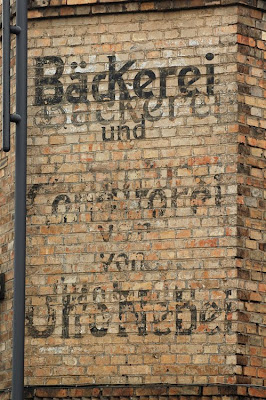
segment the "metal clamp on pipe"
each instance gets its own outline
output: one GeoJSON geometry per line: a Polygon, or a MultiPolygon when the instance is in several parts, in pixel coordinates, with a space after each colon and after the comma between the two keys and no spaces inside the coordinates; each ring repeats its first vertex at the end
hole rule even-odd
{"type": "Polygon", "coordinates": [[[19,123],[21,120],[21,116],[15,113],[13,114],[11,114],[10,117],[10,122],[19,123]]]}
{"type": "Polygon", "coordinates": [[[21,26],[10,26],[10,0],[3,0],[2,9],[2,33],[3,49],[2,80],[3,94],[2,125],[2,139],[3,149],[6,153],[10,151],[10,122],[16,123],[20,122],[21,118],[18,114],[14,114],[10,115],[10,32],[18,36],[21,32],[21,26]]]}
{"type": "Polygon", "coordinates": [[[21,32],[21,27],[14,25],[16,26],[10,26],[10,32],[17,35],[21,32]]]}

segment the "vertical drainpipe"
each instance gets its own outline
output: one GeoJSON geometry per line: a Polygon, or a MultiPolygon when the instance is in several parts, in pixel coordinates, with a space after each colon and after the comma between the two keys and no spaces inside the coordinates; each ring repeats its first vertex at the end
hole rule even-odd
{"type": "Polygon", "coordinates": [[[14,287],[13,310],[13,347],[12,370],[12,400],[24,400],[24,347],[25,325],[25,267],[26,245],[26,180],[27,136],[27,0],[16,0],[16,26],[10,26],[10,0],[3,0],[3,150],[7,152],[10,148],[10,122],[16,122],[15,149],[15,222],[14,267],[14,287]],[[10,33],[16,34],[16,113],[10,115],[10,33]]]}
{"type": "Polygon", "coordinates": [[[13,329],[13,347],[12,400],[24,400],[24,347],[25,325],[25,268],[26,246],[26,171],[27,149],[27,0],[16,0],[16,23],[21,29],[21,33],[16,36],[16,113],[21,116],[21,121],[16,124],[16,155],[15,178],[15,245],[14,268],[14,306],[13,329]]]}

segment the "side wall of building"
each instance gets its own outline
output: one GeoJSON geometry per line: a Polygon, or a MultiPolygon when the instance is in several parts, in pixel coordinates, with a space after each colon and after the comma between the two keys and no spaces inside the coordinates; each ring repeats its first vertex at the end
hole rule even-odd
{"type": "Polygon", "coordinates": [[[30,110],[29,114],[28,193],[28,214],[26,384],[141,384],[160,383],[177,384],[234,383],[236,371],[236,337],[237,283],[235,275],[237,205],[237,67],[236,63],[237,7],[103,15],[38,20],[32,21],[29,32],[30,110]]]}
{"type": "MultiPolygon", "coordinates": [[[[262,346],[263,238],[263,145],[265,116],[263,112],[263,16],[260,1],[251,8],[223,2],[205,7],[205,2],[170,2],[129,2],[79,5],[33,2],[29,15],[29,86],[28,141],[26,331],[25,380],[27,398],[144,399],[206,399],[227,396],[231,399],[264,397],[263,384],[262,346]]],[[[1,326],[3,341],[2,388],[10,387],[10,363],[12,290],[12,211],[13,159],[10,155],[1,178],[1,271],[6,272],[7,291],[0,318],[8,322],[1,326]]]]}
{"type": "Polygon", "coordinates": [[[239,280],[239,297],[242,303],[239,315],[239,349],[238,362],[242,367],[239,383],[251,383],[259,385],[265,384],[266,371],[263,362],[265,358],[265,345],[263,341],[265,334],[265,229],[265,151],[266,145],[265,140],[266,118],[265,87],[265,55],[266,25],[263,17],[263,13],[259,10],[249,10],[239,7],[238,41],[239,45],[238,54],[239,110],[239,156],[238,179],[239,196],[238,203],[238,233],[239,239],[237,264],[239,280]]]}

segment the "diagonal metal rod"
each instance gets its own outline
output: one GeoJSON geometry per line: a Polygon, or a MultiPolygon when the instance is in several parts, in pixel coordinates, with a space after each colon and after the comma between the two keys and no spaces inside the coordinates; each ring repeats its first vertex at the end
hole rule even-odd
{"type": "Polygon", "coordinates": [[[27,130],[27,0],[17,0],[16,5],[16,25],[21,29],[16,38],[16,114],[21,118],[15,118],[16,126],[16,145],[15,186],[15,236],[14,273],[13,336],[12,384],[12,400],[24,400],[24,347],[25,325],[25,267],[26,245],[26,176],[27,130]]]}

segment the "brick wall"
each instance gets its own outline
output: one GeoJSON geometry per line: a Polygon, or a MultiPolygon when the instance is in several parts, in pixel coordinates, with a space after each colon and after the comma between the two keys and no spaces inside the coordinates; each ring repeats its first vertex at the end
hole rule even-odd
{"type": "Polygon", "coordinates": [[[12,322],[12,316],[11,312],[12,306],[12,280],[13,276],[12,271],[12,261],[13,257],[12,253],[13,243],[13,210],[14,206],[13,202],[14,192],[13,176],[14,172],[14,157],[8,157],[1,151],[0,160],[0,174],[1,180],[0,203],[0,256],[1,274],[4,274],[4,292],[5,300],[0,300],[0,311],[1,315],[0,319],[1,323],[0,334],[0,347],[1,351],[0,368],[0,381],[2,382],[9,383],[9,378],[7,372],[10,367],[11,332],[12,322]]]}
{"type": "MultiPolygon", "coordinates": [[[[73,4],[33,2],[29,14],[29,69],[27,271],[26,351],[25,380],[29,398],[176,398],[216,398],[263,397],[262,341],[263,187],[262,173],[264,128],[262,74],[264,33],[262,3],[252,3],[254,8],[223,2],[210,3],[207,8],[205,2],[146,2],[129,2],[79,5],[73,4]],[[73,394],[70,385],[92,385],[73,394]],[[54,384],[70,388],[52,389],[54,384]]],[[[9,387],[9,382],[4,374],[2,387],[9,387]]],[[[6,277],[8,285],[12,284],[11,275],[6,277]]],[[[3,347],[4,358],[10,353],[3,347]]]]}
{"type": "MultiPolygon", "coordinates": [[[[127,400],[194,400],[200,399],[205,400],[256,400],[264,397],[265,393],[263,387],[232,385],[180,385],[153,384],[153,385],[138,386],[132,385],[128,386],[110,385],[106,386],[100,385],[73,387],[53,387],[49,386],[43,387],[35,387],[25,388],[25,400],[37,400],[41,399],[52,400],[64,399],[87,400],[94,400],[98,399],[111,400],[116,400],[120,399],[127,400]]],[[[0,398],[4,400],[10,400],[10,392],[5,392],[0,398]]]]}
{"type": "Polygon", "coordinates": [[[239,11],[238,40],[239,45],[238,60],[239,106],[239,163],[238,188],[239,192],[238,203],[238,237],[239,235],[237,265],[239,279],[239,297],[242,301],[239,319],[239,351],[238,362],[242,367],[241,375],[239,382],[250,382],[260,385],[265,384],[266,371],[263,362],[265,355],[265,344],[262,340],[266,330],[262,326],[265,315],[265,278],[262,271],[265,266],[265,197],[263,193],[265,166],[265,81],[263,75],[265,69],[265,27],[262,22],[262,14],[258,9],[250,12],[241,7],[239,11]]]}

